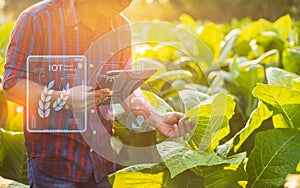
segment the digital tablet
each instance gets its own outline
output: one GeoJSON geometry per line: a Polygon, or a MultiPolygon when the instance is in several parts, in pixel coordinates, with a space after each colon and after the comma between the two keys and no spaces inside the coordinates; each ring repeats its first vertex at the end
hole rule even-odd
{"type": "Polygon", "coordinates": [[[105,74],[100,77],[96,82],[96,85],[95,90],[103,89],[108,88],[112,91],[113,95],[106,100],[101,104],[119,103],[126,99],[126,98],[147,80],[158,70],[155,69],[145,69],[141,70],[119,70],[109,71],[105,74]]]}

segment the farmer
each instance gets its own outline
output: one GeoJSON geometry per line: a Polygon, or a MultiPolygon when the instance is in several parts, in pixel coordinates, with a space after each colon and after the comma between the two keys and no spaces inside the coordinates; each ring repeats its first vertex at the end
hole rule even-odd
{"type": "MultiPolygon", "coordinates": [[[[7,51],[3,87],[7,99],[26,107],[26,83],[30,89],[29,101],[29,109],[37,109],[44,86],[34,79],[26,81],[26,70],[33,78],[35,73],[26,69],[26,58],[31,55],[83,55],[94,42],[105,34],[119,27],[130,24],[120,12],[130,5],[132,0],[46,0],[38,3],[25,10],[19,17],[13,30],[7,51]]],[[[107,174],[112,173],[116,170],[115,164],[97,154],[86,142],[80,133],[31,133],[26,128],[26,121],[24,121],[24,131],[26,148],[28,159],[28,171],[29,183],[31,187],[51,188],[94,187],[111,187],[107,178],[107,174]]],[[[183,135],[194,127],[193,123],[185,121],[178,123],[183,114],[175,113],[159,114],[146,102],[145,107],[145,119],[163,134],[169,137],[174,137],[183,135]]],[[[88,117],[92,117],[91,109],[104,112],[108,109],[100,104],[113,93],[107,89],[92,90],[83,87],[80,89],[87,93],[87,101],[88,117]]],[[[66,103],[67,108],[56,113],[63,116],[48,116],[52,119],[47,122],[53,127],[64,127],[68,115],[62,115],[68,110],[83,108],[82,103],[71,102],[80,100],[80,95],[76,95],[78,87],[70,87],[70,95],[66,103]]],[[[119,52],[115,54],[114,58],[120,60],[111,63],[126,62],[115,69],[124,69],[130,65],[131,55],[131,48],[125,48],[119,52]]],[[[112,120],[106,118],[100,113],[101,124],[112,134],[112,120]]],[[[52,95],[51,104],[59,97],[62,91],[56,88],[52,95]]],[[[91,132],[91,127],[95,127],[93,121],[89,121],[86,133],[98,134],[96,130],[91,132]]],[[[128,33],[124,33],[116,40],[122,41],[130,39],[130,29],[128,33]]],[[[139,112],[135,111],[134,115],[138,116],[139,112]]],[[[87,67],[93,69],[92,65],[87,67]]],[[[129,106],[128,111],[132,110],[129,106]]]]}

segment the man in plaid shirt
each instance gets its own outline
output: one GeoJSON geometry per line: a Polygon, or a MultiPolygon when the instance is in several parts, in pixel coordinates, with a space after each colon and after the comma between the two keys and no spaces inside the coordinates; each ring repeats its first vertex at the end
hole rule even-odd
{"type": "MultiPolygon", "coordinates": [[[[23,12],[18,19],[12,34],[7,53],[3,85],[4,91],[7,99],[26,106],[26,60],[29,55],[83,55],[96,40],[113,29],[130,24],[120,12],[128,6],[132,0],[46,0],[34,5],[23,12]]],[[[98,155],[86,142],[81,133],[31,133],[24,127],[26,147],[28,158],[28,169],[29,183],[31,187],[101,187],[111,187],[106,175],[115,171],[115,164],[98,155]]],[[[147,121],[163,134],[170,137],[179,136],[192,129],[193,124],[186,121],[179,123],[183,114],[177,113],[159,114],[147,105],[150,112],[142,112],[151,115],[147,121]]],[[[92,91],[88,88],[81,87],[81,90],[86,90],[87,95],[88,121],[88,129],[86,134],[96,135],[98,131],[93,124],[91,109],[100,111],[101,126],[112,135],[112,121],[104,117],[108,110],[105,105],[100,104],[111,95],[111,91],[107,89],[92,91]]],[[[29,109],[37,109],[39,99],[43,90],[43,86],[34,80],[28,80],[28,86],[31,91],[29,109]]],[[[115,69],[124,69],[130,65],[131,55],[131,48],[125,48],[114,55],[114,62],[124,62],[115,69]]],[[[69,98],[66,102],[70,109],[85,109],[82,103],[71,102],[81,100],[78,94],[78,87],[72,87],[69,98]]],[[[118,36],[117,40],[121,43],[130,43],[130,29],[128,33],[118,36]]],[[[63,127],[65,117],[49,121],[52,126],[63,127]]],[[[51,102],[55,101],[62,94],[59,89],[55,88],[51,102]]],[[[88,68],[93,69],[93,62],[88,62],[88,68]]],[[[60,113],[67,113],[63,109],[60,113]]],[[[138,116],[139,111],[133,114],[138,116]]]]}

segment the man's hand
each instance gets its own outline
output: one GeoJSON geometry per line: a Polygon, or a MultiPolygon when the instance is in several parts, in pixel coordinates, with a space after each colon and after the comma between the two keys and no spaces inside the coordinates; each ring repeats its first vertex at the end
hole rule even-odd
{"type": "Polygon", "coordinates": [[[108,89],[106,89],[92,90],[92,87],[84,86],[78,86],[70,89],[70,96],[67,101],[67,105],[72,109],[75,109],[79,111],[89,110],[99,105],[110,96],[112,95],[112,92],[108,89]],[[84,98],[85,96],[86,98],[86,103],[85,105],[84,98]]]}
{"type": "Polygon", "coordinates": [[[157,122],[154,126],[159,132],[168,137],[178,137],[183,136],[195,127],[195,122],[190,122],[187,120],[180,121],[184,116],[183,114],[175,112],[170,112],[172,113],[167,113],[162,116],[161,121],[157,121],[157,122]]]}

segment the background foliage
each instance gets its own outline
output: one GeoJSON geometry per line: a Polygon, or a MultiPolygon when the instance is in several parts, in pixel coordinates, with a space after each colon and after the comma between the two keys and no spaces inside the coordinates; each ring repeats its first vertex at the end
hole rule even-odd
{"type": "MultiPolygon", "coordinates": [[[[263,0],[265,1],[257,0],[189,0],[188,2],[185,0],[134,0],[133,5],[124,12],[133,22],[140,21],[151,20],[155,19],[173,21],[183,13],[188,13],[197,20],[209,20],[217,22],[227,22],[234,18],[241,19],[247,17],[254,19],[264,18],[273,21],[285,14],[290,14],[295,19],[300,19],[300,0],[263,0]]],[[[25,1],[13,0],[0,0],[0,11],[2,8],[2,13],[6,18],[4,21],[8,18],[15,20],[21,11],[28,7],[30,5],[40,1],[38,0],[29,0],[25,1]]]]}

